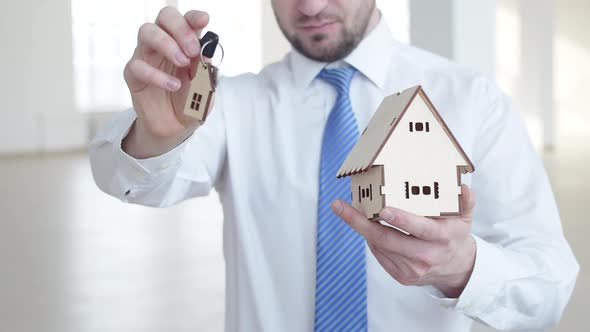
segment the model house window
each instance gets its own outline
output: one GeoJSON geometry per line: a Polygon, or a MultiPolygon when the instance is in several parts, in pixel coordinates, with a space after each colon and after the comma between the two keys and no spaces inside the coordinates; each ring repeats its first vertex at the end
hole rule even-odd
{"type": "Polygon", "coordinates": [[[405,197],[406,199],[410,199],[410,193],[414,196],[424,195],[425,196],[429,196],[433,194],[433,187],[434,189],[434,199],[439,199],[439,184],[438,182],[434,182],[433,186],[422,186],[422,188],[419,187],[421,186],[412,185],[411,186],[409,182],[405,182],[405,197]]]}
{"type": "Polygon", "coordinates": [[[360,203],[362,199],[369,198],[369,200],[372,200],[372,184],[370,184],[369,187],[363,188],[362,189],[360,185],[358,188],[359,196],[359,201],[360,203]]]}
{"type": "Polygon", "coordinates": [[[429,132],[430,127],[429,126],[429,122],[410,122],[409,125],[409,131],[411,132],[415,132],[413,131],[419,132],[424,131],[429,132]]]}
{"type": "Polygon", "coordinates": [[[439,184],[438,182],[434,182],[434,198],[437,199],[439,198],[439,184]]]}
{"type": "Polygon", "coordinates": [[[192,99],[191,105],[191,109],[198,111],[199,109],[202,98],[202,95],[197,93],[194,93],[192,99]]]}

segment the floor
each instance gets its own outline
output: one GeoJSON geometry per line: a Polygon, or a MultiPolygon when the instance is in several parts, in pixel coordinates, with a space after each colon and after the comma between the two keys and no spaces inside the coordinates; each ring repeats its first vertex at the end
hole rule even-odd
{"type": "Polygon", "coordinates": [[[224,275],[221,251],[221,208],[215,196],[194,200],[169,209],[154,209],[125,204],[100,192],[93,183],[88,160],[84,154],[0,159],[0,328],[1,332],[180,331],[221,331],[223,327],[224,297],[224,275]]]}
{"type": "MultiPolygon", "coordinates": [[[[168,209],[155,209],[125,204],[100,192],[93,183],[87,158],[83,153],[30,157],[0,158],[0,289],[0,332],[183,331],[221,331],[223,327],[224,293],[224,275],[221,248],[221,211],[217,196],[195,199],[168,209]]],[[[590,263],[590,249],[587,239],[590,229],[585,217],[590,215],[587,193],[590,182],[587,166],[590,162],[590,134],[574,133],[563,138],[559,148],[544,157],[562,213],[564,229],[583,268],[572,300],[557,331],[577,331],[590,303],[590,276],[585,269],[590,263]]],[[[478,326],[475,331],[489,331],[478,326]]]]}

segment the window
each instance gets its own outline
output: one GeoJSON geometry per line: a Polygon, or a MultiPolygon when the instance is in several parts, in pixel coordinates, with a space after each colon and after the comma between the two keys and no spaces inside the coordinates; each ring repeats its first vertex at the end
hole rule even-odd
{"type": "Polygon", "coordinates": [[[439,198],[439,184],[438,182],[434,182],[434,198],[437,199],[439,198]]]}
{"type": "MultiPolygon", "coordinates": [[[[137,42],[137,32],[142,23],[154,21],[160,9],[167,5],[177,6],[182,14],[191,9],[198,9],[206,11],[210,14],[210,22],[206,29],[218,33],[225,51],[225,58],[220,69],[223,75],[231,76],[246,72],[259,72],[263,63],[263,43],[272,44],[272,40],[262,40],[262,21],[269,19],[265,15],[274,15],[265,8],[271,6],[259,0],[244,1],[222,0],[213,1],[185,0],[107,0],[99,1],[71,0],[73,27],[72,25],[75,76],[75,97],[77,108],[85,112],[99,112],[118,111],[131,107],[131,99],[122,74],[125,65],[132,55],[137,42]]],[[[379,0],[378,5],[395,38],[403,43],[409,43],[409,0],[379,0]]]]}
{"type": "Polygon", "coordinates": [[[196,111],[199,111],[200,104],[202,99],[202,95],[197,93],[194,93],[192,99],[191,105],[190,108],[196,111]]]}
{"type": "Polygon", "coordinates": [[[429,196],[433,194],[433,187],[434,187],[434,195],[434,199],[439,199],[439,184],[438,182],[434,182],[434,186],[432,187],[430,186],[422,186],[422,188],[420,188],[420,186],[410,186],[410,182],[404,182],[405,186],[405,197],[406,199],[410,199],[410,193],[414,196],[419,196],[420,194],[420,190],[422,189],[422,195],[425,196],[429,196]]]}
{"type": "Polygon", "coordinates": [[[75,88],[75,99],[78,110],[85,112],[118,111],[131,107],[131,99],[122,74],[125,65],[132,55],[137,42],[137,31],[142,24],[149,21],[153,22],[160,9],[170,2],[166,0],[131,0],[121,1],[111,0],[97,1],[71,0],[72,14],[73,53],[75,88]]]}
{"type": "Polygon", "coordinates": [[[410,122],[409,125],[409,130],[410,132],[414,132],[414,130],[418,132],[419,131],[424,131],[429,132],[429,122],[419,122],[413,123],[415,122],[410,122]]]}
{"type": "Polygon", "coordinates": [[[361,200],[365,198],[369,198],[369,200],[372,200],[372,184],[370,184],[369,187],[365,188],[361,188],[361,186],[358,187],[359,197],[359,202],[361,202],[361,200]]]}
{"type": "Polygon", "coordinates": [[[408,199],[409,199],[409,182],[405,182],[405,198],[408,199]]]}
{"type": "Polygon", "coordinates": [[[99,1],[71,0],[72,14],[73,54],[75,81],[75,99],[77,108],[84,112],[106,112],[119,111],[131,107],[131,98],[122,74],[127,61],[131,58],[137,43],[138,28],[145,22],[153,22],[162,8],[167,5],[176,6],[182,13],[195,8],[206,11],[211,15],[210,23],[205,30],[212,30],[219,34],[225,51],[225,58],[220,69],[223,75],[234,75],[245,72],[258,72],[262,65],[262,39],[255,37],[261,35],[262,0],[248,1],[239,1],[223,0],[202,2],[197,0],[107,0],[99,1]],[[245,39],[244,36],[254,36],[245,39]]]}

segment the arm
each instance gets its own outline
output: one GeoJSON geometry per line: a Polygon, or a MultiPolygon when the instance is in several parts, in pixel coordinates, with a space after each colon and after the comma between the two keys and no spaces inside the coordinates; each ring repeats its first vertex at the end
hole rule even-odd
{"type": "Polygon", "coordinates": [[[543,329],[557,324],[573,290],[579,267],[563,234],[559,215],[550,185],[541,161],[531,145],[521,118],[511,107],[506,97],[497,90],[476,132],[481,133],[475,143],[474,160],[478,168],[472,179],[472,188],[477,194],[478,199],[473,218],[473,232],[477,245],[477,256],[472,276],[455,307],[471,317],[499,329],[543,329]]]}
{"type": "Polygon", "coordinates": [[[192,197],[207,195],[218,180],[225,162],[225,129],[222,105],[219,101],[215,106],[205,124],[195,131],[193,135],[171,150],[159,156],[145,159],[135,159],[120,148],[123,140],[136,118],[135,112],[129,110],[116,115],[104,126],[91,143],[89,151],[92,170],[95,181],[101,190],[123,201],[157,207],[169,206],[173,204],[192,197]]]}
{"type": "Polygon", "coordinates": [[[124,76],[130,92],[134,111],[117,115],[98,135],[90,145],[90,158],[95,181],[102,190],[125,201],[154,206],[166,206],[190,197],[207,194],[218,177],[224,161],[225,151],[225,134],[222,107],[216,107],[206,124],[199,128],[199,122],[183,113],[184,103],[188,94],[191,80],[195,74],[192,69],[199,60],[200,48],[198,36],[209,21],[208,13],[197,11],[189,11],[183,16],[173,7],[165,7],[160,12],[154,23],[146,23],[139,29],[137,46],[132,57],[125,67],[124,76]]]}

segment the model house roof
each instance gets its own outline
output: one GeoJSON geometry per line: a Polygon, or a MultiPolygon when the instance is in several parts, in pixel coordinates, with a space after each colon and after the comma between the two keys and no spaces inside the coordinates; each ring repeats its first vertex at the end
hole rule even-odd
{"type": "Polygon", "coordinates": [[[441,125],[443,129],[464,160],[466,165],[460,166],[462,173],[471,172],[475,171],[473,165],[434,106],[426,95],[421,86],[419,85],[385,97],[357,142],[338,171],[337,176],[338,178],[355,174],[366,171],[372,166],[382,149],[397,126],[416,97],[420,96],[428,106],[430,110],[441,125]]]}

